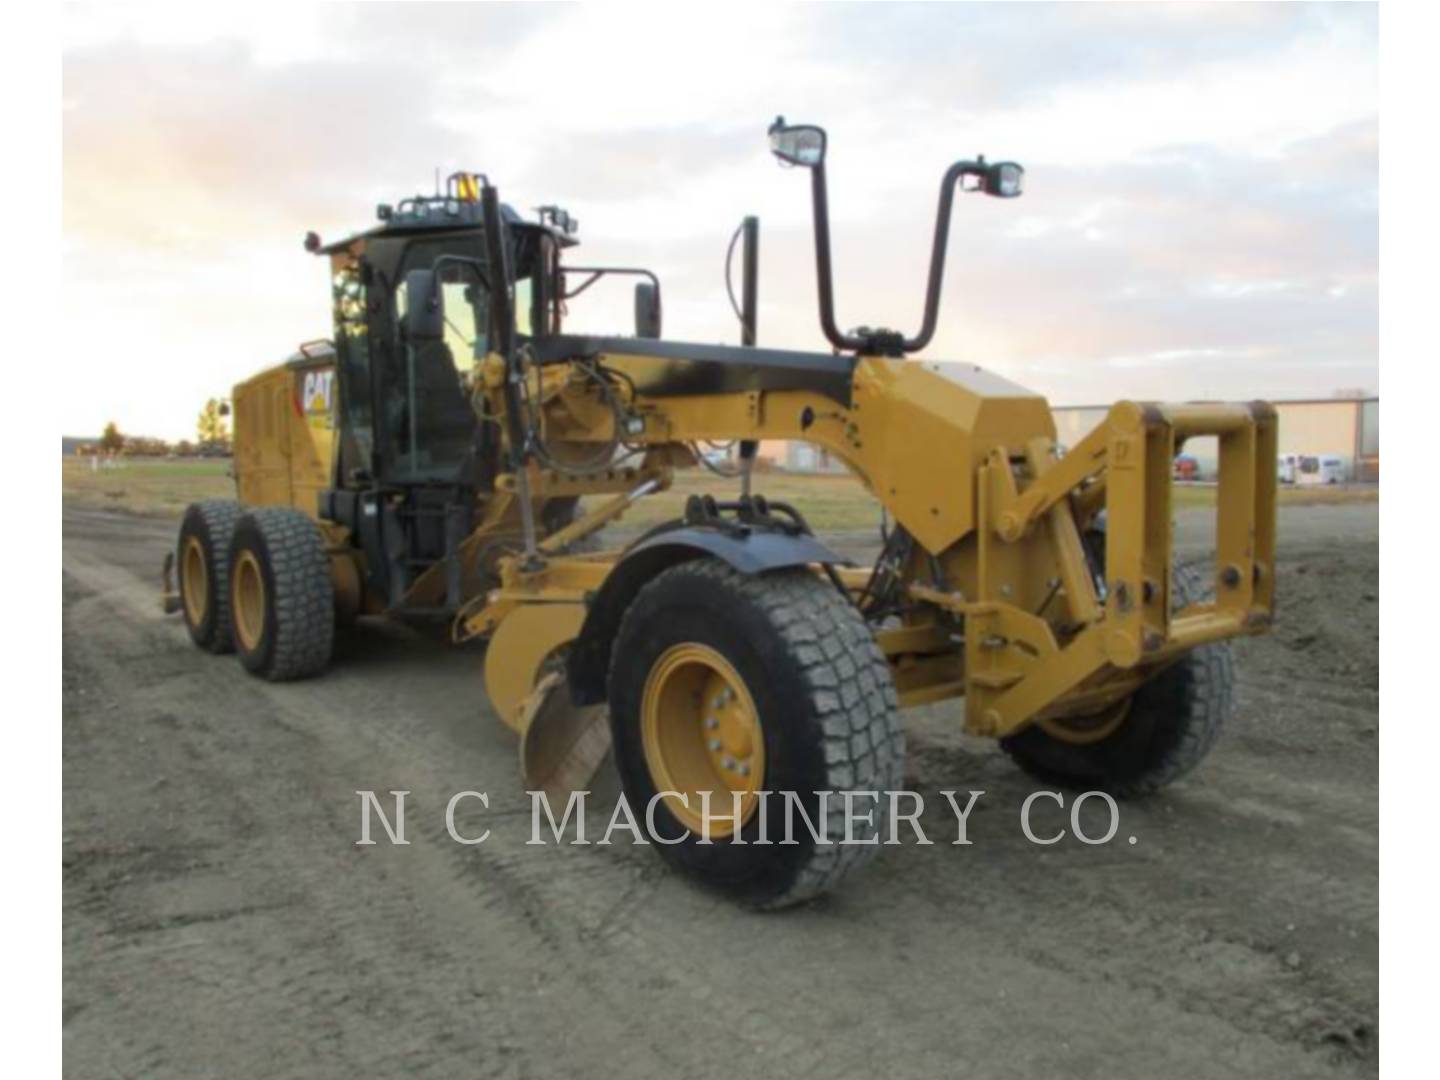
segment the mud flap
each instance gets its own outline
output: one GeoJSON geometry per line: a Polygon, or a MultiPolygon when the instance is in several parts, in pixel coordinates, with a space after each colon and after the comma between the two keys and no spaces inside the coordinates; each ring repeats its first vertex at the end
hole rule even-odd
{"type": "Polygon", "coordinates": [[[182,602],[174,577],[175,569],[175,553],[171,550],[165,556],[162,568],[162,588],[160,602],[162,612],[167,615],[176,613],[181,610],[182,602]]]}

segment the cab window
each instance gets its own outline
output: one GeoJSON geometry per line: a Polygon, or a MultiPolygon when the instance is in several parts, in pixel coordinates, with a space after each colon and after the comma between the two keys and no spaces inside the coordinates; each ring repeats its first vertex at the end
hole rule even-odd
{"type": "Polygon", "coordinates": [[[534,294],[532,278],[524,277],[516,281],[514,292],[514,298],[516,332],[521,335],[528,336],[533,335],[533,308],[534,294]]]}
{"type": "Polygon", "coordinates": [[[410,341],[404,330],[406,313],[412,301],[405,276],[401,276],[394,290],[394,359],[383,383],[389,478],[406,481],[451,481],[461,473],[472,451],[477,417],[470,399],[471,375],[476,361],[488,351],[489,298],[479,268],[471,261],[443,257],[418,245],[406,260],[406,266],[435,266],[443,293],[444,322],[442,339],[410,341]]]}

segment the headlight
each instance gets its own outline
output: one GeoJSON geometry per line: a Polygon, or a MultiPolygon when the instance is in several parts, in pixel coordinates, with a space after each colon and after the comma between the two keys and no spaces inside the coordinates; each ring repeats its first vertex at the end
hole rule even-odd
{"type": "Polygon", "coordinates": [[[786,125],[782,116],[777,118],[768,131],[772,153],[782,161],[792,165],[811,167],[823,164],[827,141],[824,129],[811,125],[786,125]]]}
{"type": "Polygon", "coordinates": [[[1022,194],[1024,170],[1019,164],[1011,162],[1003,162],[990,165],[984,179],[984,189],[987,194],[1005,198],[1017,197],[1022,194]]]}

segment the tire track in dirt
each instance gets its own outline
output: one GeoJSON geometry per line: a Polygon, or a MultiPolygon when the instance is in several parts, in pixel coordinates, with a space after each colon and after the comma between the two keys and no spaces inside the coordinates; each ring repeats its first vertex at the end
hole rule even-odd
{"type": "MultiPolygon", "coordinates": [[[[152,582],[169,530],[147,521],[67,512],[65,547],[65,1031],[67,1067],[77,1075],[535,1075],[731,1076],[737,1069],[797,1075],[1179,1076],[1348,1076],[1374,1073],[1374,745],[1354,733],[1375,721],[1362,686],[1346,699],[1344,676],[1303,697],[1294,688],[1364,630],[1318,640],[1296,667],[1297,650],[1240,658],[1242,713],[1199,776],[1121,817],[1136,847],[1035,849],[1021,838],[1014,815],[1027,786],[992,747],[957,734],[952,715],[933,709],[911,716],[910,782],[926,794],[933,847],[889,848],[844,892],[778,918],[741,912],[676,880],[646,848],[526,846],[530,822],[511,739],[483,707],[478,651],[448,651],[408,632],[372,625],[342,640],[334,669],[321,680],[276,687],[245,677],[233,659],[198,655],[175,622],[158,618],[152,582]],[[358,848],[358,788],[409,788],[408,847],[358,848]],[[448,795],[469,788],[490,792],[489,812],[467,803],[459,826],[494,830],[486,844],[463,848],[444,831],[448,795]],[[953,825],[938,789],[986,788],[972,821],[972,848],[948,847],[953,825]]],[[[1281,591],[1297,619],[1324,621],[1326,595],[1357,603],[1369,568],[1352,553],[1304,544],[1300,558],[1348,565],[1311,592],[1281,591]]],[[[588,817],[593,836],[607,821],[613,778],[588,817]]]]}

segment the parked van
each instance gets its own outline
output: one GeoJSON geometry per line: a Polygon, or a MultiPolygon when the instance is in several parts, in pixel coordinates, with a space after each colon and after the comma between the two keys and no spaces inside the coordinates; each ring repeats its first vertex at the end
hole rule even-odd
{"type": "Polygon", "coordinates": [[[1296,455],[1295,482],[1302,485],[1332,485],[1344,482],[1346,478],[1346,466],[1344,457],[1336,455],[1313,456],[1309,455],[1296,455]]]}

